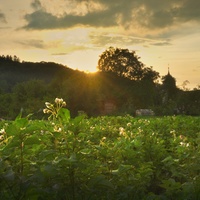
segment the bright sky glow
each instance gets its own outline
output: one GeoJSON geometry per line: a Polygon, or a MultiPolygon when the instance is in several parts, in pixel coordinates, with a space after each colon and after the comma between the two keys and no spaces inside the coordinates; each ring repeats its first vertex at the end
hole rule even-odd
{"type": "Polygon", "coordinates": [[[200,1],[194,0],[187,0],[183,1],[177,0],[170,1],[162,0],[65,0],[22,0],[18,1],[8,0],[0,0],[0,55],[17,55],[21,60],[37,62],[44,61],[50,61],[66,65],[71,68],[83,71],[96,71],[97,62],[100,54],[110,46],[135,50],[141,61],[147,66],[151,66],[162,75],[166,75],[169,65],[171,74],[175,77],[179,86],[186,80],[190,82],[187,87],[193,88],[200,84],[200,1]]]}

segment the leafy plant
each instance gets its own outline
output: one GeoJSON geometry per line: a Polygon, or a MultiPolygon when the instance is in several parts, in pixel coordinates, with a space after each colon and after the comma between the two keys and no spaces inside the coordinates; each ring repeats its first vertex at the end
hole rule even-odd
{"type": "Polygon", "coordinates": [[[200,117],[172,117],[134,118],[129,115],[112,117],[113,116],[101,116],[94,118],[89,118],[85,115],[80,115],[75,118],[71,118],[69,110],[64,107],[66,103],[61,99],[56,98],[54,103],[47,103],[44,112],[49,115],[49,120],[31,120],[30,116],[24,117],[20,115],[13,121],[1,121],[0,126],[0,198],[12,200],[21,199],[68,199],[72,200],[87,199],[125,199],[184,199],[199,199],[200,189],[199,165],[200,161],[199,156],[200,148],[199,144],[200,140],[200,117]]]}

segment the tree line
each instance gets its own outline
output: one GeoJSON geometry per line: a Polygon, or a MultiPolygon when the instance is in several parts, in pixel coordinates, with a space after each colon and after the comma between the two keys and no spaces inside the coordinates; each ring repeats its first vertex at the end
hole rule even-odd
{"type": "Polygon", "coordinates": [[[151,67],[147,67],[141,62],[139,57],[132,50],[110,47],[99,56],[98,64],[97,68],[98,72],[93,74],[89,74],[52,62],[39,62],[37,63],[21,61],[17,56],[0,56],[0,117],[7,119],[14,119],[22,110],[24,115],[34,113],[34,118],[41,118],[44,116],[42,112],[44,106],[44,102],[51,101],[57,97],[62,97],[67,103],[67,107],[71,112],[72,116],[76,116],[80,111],[85,113],[89,116],[95,116],[108,114],[113,115],[118,115],[129,114],[134,115],[136,109],[145,108],[149,108],[153,109],[156,115],[168,115],[179,114],[200,115],[200,90],[196,88],[191,91],[184,91],[176,86],[176,79],[169,73],[162,77],[151,67]],[[107,110],[106,105],[111,105],[113,109],[107,110]],[[161,83],[157,82],[161,77],[161,83]]]}

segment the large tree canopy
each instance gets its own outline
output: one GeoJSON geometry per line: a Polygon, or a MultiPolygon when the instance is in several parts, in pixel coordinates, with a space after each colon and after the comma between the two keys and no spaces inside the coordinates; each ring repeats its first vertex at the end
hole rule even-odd
{"type": "Polygon", "coordinates": [[[129,51],[128,49],[124,49],[111,47],[105,51],[101,54],[98,63],[98,69],[103,72],[112,72],[118,75],[119,76],[128,78],[132,80],[138,80],[147,79],[154,80],[158,78],[159,77],[159,73],[155,71],[152,70],[152,66],[151,68],[146,68],[143,63],[139,61],[140,57],[138,57],[135,53],[135,51],[129,51]]]}

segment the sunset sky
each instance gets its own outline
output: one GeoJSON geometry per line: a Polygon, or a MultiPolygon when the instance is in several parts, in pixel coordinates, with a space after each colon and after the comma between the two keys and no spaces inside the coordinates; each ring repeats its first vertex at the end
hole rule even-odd
{"type": "Polygon", "coordinates": [[[193,88],[200,84],[200,0],[31,0],[0,0],[0,55],[16,55],[20,60],[38,62],[43,61],[60,63],[66,65],[71,68],[87,71],[95,71],[100,54],[110,46],[134,50],[142,62],[147,66],[151,66],[163,76],[167,74],[168,66],[170,69],[170,73],[176,78],[178,87],[186,80],[190,82],[186,87],[193,88]]]}

